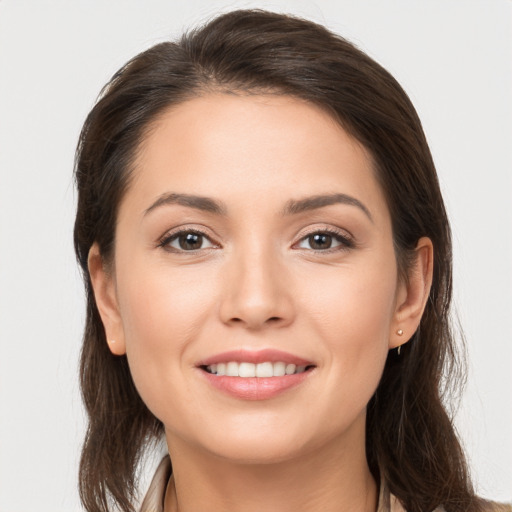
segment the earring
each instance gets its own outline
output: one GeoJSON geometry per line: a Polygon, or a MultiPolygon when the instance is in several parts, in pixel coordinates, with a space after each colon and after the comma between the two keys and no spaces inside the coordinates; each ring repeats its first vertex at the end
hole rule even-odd
{"type": "Polygon", "coordinates": [[[111,344],[115,344],[116,342],[116,340],[112,339],[113,340],[109,340],[110,345],[111,344]]]}
{"type": "MultiPolygon", "coordinates": [[[[396,332],[396,333],[398,336],[402,336],[403,335],[403,331],[402,329],[398,329],[396,332]]],[[[401,349],[401,345],[397,347],[397,355],[400,356],[401,349]]]]}

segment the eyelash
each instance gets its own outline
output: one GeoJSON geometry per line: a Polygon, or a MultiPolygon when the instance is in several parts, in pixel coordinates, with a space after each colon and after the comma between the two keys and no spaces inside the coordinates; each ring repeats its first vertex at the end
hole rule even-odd
{"type": "Polygon", "coordinates": [[[202,248],[188,251],[183,249],[178,249],[170,247],[170,243],[175,240],[179,239],[180,236],[188,234],[192,234],[201,236],[210,241],[210,242],[214,247],[219,244],[215,244],[205,232],[196,228],[184,229],[170,233],[167,233],[159,242],[158,246],[169,252],[176,253],[194,253],[200,250],[205,250],[202,248]]]}
{"type": "Polygon", "coordinates": [[[340,251],[344,251],[351,249],[355,247],[355,243],[352,237],[343,231],[330,228],[323,229],[316,229],[302,236],[300,240],[293,246],[295,246],[306,240],[311,237],[317,235],[327,235],[333,238],[337,242],[341,245],[334,247],[330,247],[326,249],[305,249],[308,251],[313,251],[317,253],[330,253],[340,251]]]}
{"type": "MultiPolygon", "coordinates": [[[[330,247],[326,249],[304,249],[307,251],[312,251],[318,253],[330,253],[338,251],[344,251],[356,247],[352,237],[343,232],[330,228],[324,229],[316,229],[302,236],[299,241],[294,244],[294,247],[311,237],[317,235],[326,235],[331,237],[340,244],[335,247],[330,247]]],[[[212,244],[212,248],[218,247],[205,232],[196,228],[182,229],[165,235],[159,240],[158,246],[169,252],[176,253],[195,253],[201,250],[209,249],[211,247],[188,250],[183,249],[171,248],[169,244],[177,239],[181,236],[189,234],[197,235],[205,238],[212,244]]]]}

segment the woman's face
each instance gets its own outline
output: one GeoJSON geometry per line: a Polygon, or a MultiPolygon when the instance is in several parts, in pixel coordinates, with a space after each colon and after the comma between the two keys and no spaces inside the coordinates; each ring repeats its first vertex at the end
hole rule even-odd
{"type": "Polygon", "coordinates": [[[126,353],[138,392],[151,411],[164,423],[169,444],[180,442],[204,451],[239,461],[283,460],[332,443],[363,443],[366,407],[379,382],[389,348],[399,345],[400,308],[408,293],[398,281],[389,212],[366,150],[319,108],[299,100],[280,96],[243,96],[212,94],[187,101],[165,112],[152,127],[138,155],[132,182],[120,206],[117,228],[113,280],[104,275],[110,306],[100,306],[113,353],[126,353]]]}

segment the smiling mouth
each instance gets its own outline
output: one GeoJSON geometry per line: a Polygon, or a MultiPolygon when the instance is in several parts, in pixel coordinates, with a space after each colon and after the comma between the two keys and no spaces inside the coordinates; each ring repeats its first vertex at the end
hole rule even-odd
{"type": "Polygon", "coordinates": [[[272,349],[265,349],[254,351],[240,349],[217,354],[199,362],[197,366],[208,383],[214,388],[238,400],[261,401],[275,398],[294,388],[300,388],[301,383],[311,378],[317,366],[306,359],[283,351],[272,349]]]}
{"type": "Polygon", "coordinates": [[[260,378],[283,377],[289,375],[294,375],[304,373],[309,370],[314,368],[314,365],[296,365],[291,363],[279,362],[267,362],[257,363],[229,361],[230,362],[220,363],[203,366],[200,368],[212,375],[220,376],[250,378],[260,378]]]}

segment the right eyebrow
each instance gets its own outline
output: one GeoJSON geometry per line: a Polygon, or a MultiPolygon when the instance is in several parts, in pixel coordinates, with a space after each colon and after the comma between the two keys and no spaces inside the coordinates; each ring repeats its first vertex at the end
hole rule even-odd
{"type": "Polygon", "coordinates": [[[362,211],[372,223],[374,221],[368,208],[360,201],[354,197],[346,194],[338,193],[333,194],[317,195],[297,200],[292,200],[288,201],[283,211],[283,215],[293,215],[317,209],[336,204],[343,204],[356,207],[362,211]]]}
{"type": "Polygon", "coordinates": [[[215,214],[225,216],[227,211],[226,207],[221,203],[209,197],[177,193],[166,193],[161,196],[144,211],[144,216],[145,216],[157,208],[167,205],[176,204],[215,214]]]}

